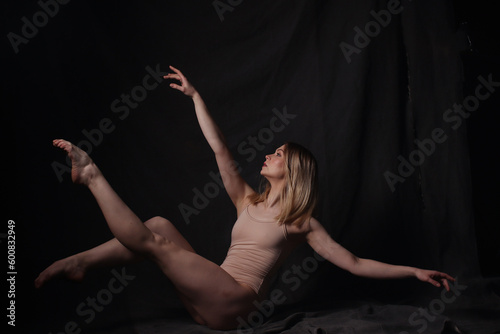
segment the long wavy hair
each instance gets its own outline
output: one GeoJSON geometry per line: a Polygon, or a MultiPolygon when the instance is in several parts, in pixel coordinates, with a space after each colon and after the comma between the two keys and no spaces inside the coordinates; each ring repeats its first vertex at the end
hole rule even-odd
{"type": "MultiPolygon", "coordinates": [[[[286,182],[280,194],[281,213],[276,217],[279,225],[286,224],[292,224],[300,227],[305,222],[309,220],[313,215],[318,199],[318,173],[317,162],[312,153],[304,147],[294,142],[286,142],[284,151],[285,165],[285,176],[286,182]]],[[[271,190],[271,186],[268,180],[264,178],[260,189],[264,188],[263,192],[250,195],[249,199],[252,204],[263,202],[267,199],[271,190]]]]}

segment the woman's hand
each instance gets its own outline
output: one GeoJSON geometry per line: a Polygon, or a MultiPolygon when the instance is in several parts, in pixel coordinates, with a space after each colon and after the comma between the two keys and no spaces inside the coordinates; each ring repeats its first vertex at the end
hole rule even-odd
{"type": "Polygon", "coordinates": [[[177,69],[172,66],[169,66],[171,70],[172,70],[176,73],[170,73],[167,75],[163,76],[164,79],[174,79],[179,81],[180,85],[173,83],[170,84],[170,87],[178,90],[190,97],[193,97],[197,92],[195,88],[191,84],[182,73],[181,71],[177,69]]]}
{"type": "Polygon", "coordinates": [[[440,272],[431,270],[417,269],[415,273],[415,277],[424,282],[427,282],[437,287],[440,287],[442,283],[448,292],[450,290],[448,280],[453,282],[455,279],[449,275],[445,273],[440,272]],[[437,282],[441,280],[441,283],[437,282]]]}

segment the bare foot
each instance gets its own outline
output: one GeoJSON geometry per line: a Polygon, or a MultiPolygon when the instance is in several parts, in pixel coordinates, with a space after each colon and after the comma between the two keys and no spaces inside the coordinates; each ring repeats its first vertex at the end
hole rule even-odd
{"type": "Polygon", "coordinates": [[[64,278],[75,281],[81,281],[84,277],[86,271],[83,265],[77,256],[70,256],[70,257],[57,261],[48,267],[41,273],[39,275],[35,281],[35,287],[39,288],[45,284],[46,282],[55,278],[64,278]]]}
{"type": "Polygon", "coordinates": [[[74,183],[87,185],[88,186],[91,180],[100,173],[99,170],[87,153],[71,143],[71,142],[61,139],[53,140],[53,145],[66,151],[72,163],[72,168],[71,172],[72,180],[74,183]]]}

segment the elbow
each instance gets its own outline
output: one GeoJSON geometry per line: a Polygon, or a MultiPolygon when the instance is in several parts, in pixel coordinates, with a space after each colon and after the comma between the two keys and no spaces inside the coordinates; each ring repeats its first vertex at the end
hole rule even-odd
{"type": "Polygon", "coordinates": [[[219,139],[215,140],[214,140],[212,145],[211,146],[212,150],[214,153],[216,157],[221,157],[229,155],[230,156],[231,154],[228,147],[227,146],[223,140],[219,139]]]}
{"type": "Polygon", "coordinates": [[[220,157],[227,153],[227,149],[224,145],[220,144],[218,145],[213,145],[212,150],[216,157],[220,157]]]}
{"type": "Polygon", "coordinates": [[[352,255],[352,258],[349,264],[348,271],[352,274],[358,276],[362,275],[361,274],[361,269],[362,259],[354,255],[352,255]]]}

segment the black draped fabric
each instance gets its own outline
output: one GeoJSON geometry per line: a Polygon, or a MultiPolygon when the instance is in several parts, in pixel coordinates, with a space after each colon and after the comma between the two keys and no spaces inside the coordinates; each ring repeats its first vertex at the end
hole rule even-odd
{"type": "MultiPolygon", "coordinates": [[[[14,150],[6,162],[12,169],[12,198],[5,213],[17,235],[15,273],[17,290],[15,328],[20,333],[215,333],[193,322],[184,310],[170,281],[151,263],[95,269],[80,283],[57,280],[36,291],[32,283],[39,272],[54,261],[95,246],[113,237],[88,190],[71,184],[66,157],[50,145],[53,138],[67,138],[89,153],[120,196],[144,220],[159,215],[170,219],[201,256],[220,264],[228,249],[236,212],[220,183],[215,159],[197,124],[192,103],[160,78],[171,64],[182,70],[202,95],[225,136],[244,177],[257,190],[263,158],[286,141],[297,141],[311,150],[319,161],[321,194],[317,217],[334,239],[360,257],[445,271],[458,278],[449,294],[413,279],[384,281],[355,277],[318,258],[306,244],[296,250],[279,271],[271,288],[275,297],[235,332],[245,332],[247,323],[257,333],[369,333],[444,332],[489,333],[500,331],[500,307],[497,263],[480,267],[477,249],[494,251],[485,258],[498,261],[500,254],[489,218],[481,217],[480,235],[476,235],[474,216],[467,122],[474,110],[492,110],[499,78],[489,65],[464,67],[464,40],[452,1],[411,0],[297,1],[237,1],[117,2],[45,0],[3,4],[5,77],[2,83],[6,98],[4,123],[14,150]],[[489,247],[478,245],[477,240],[489,242],[489,247]]],[[[479,207],[495,208],[495,197],[480,197],[479,207]]]]}

